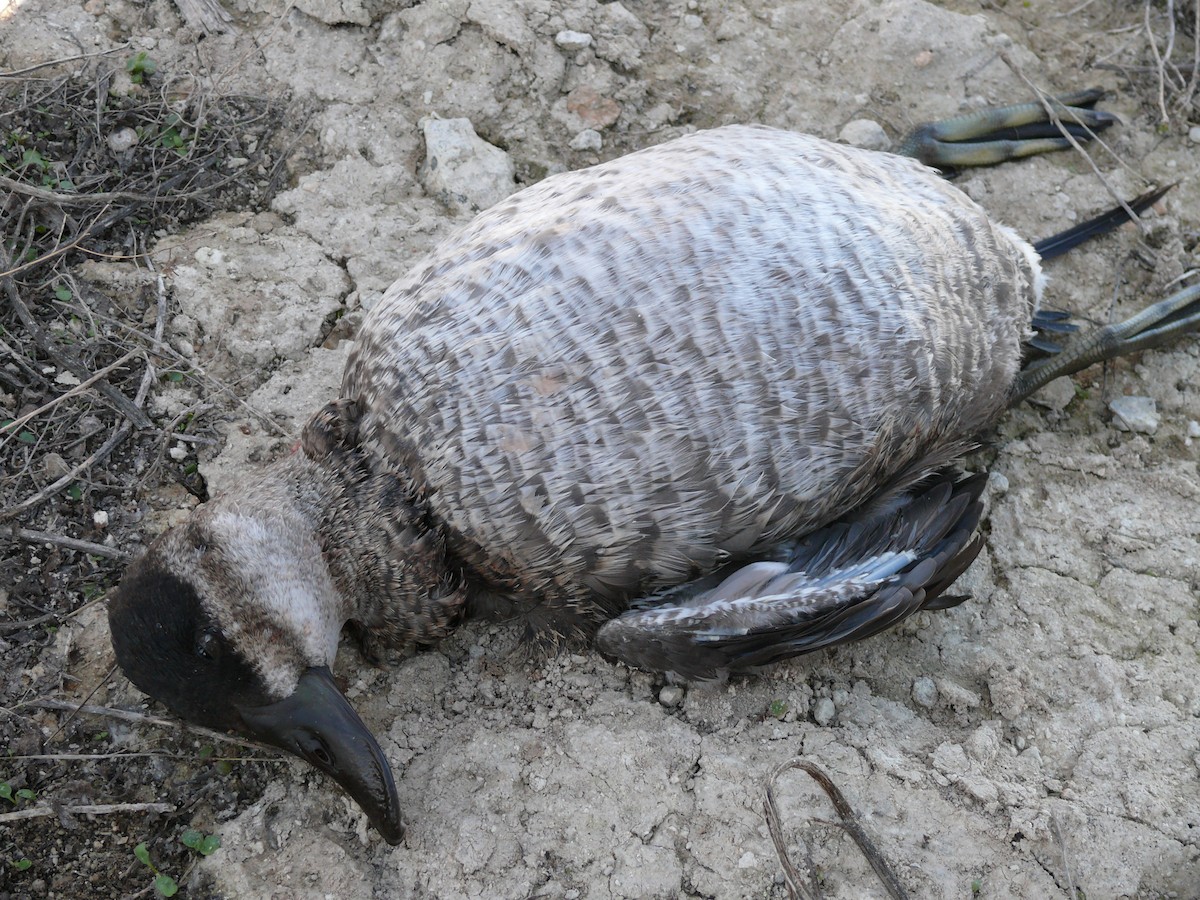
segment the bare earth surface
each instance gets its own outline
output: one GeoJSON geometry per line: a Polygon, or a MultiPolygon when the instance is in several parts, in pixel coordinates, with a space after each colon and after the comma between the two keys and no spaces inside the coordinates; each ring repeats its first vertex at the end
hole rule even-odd
{"type": "MultiPolygon", "coordinates": [[[[171,751],[137,785],[115,778],[90,784],[92,803],[169,800],[176,815],[39,821],[45,843],[0,823],[0,898],[118,896],[149,888],[131,845],[147,839],[157,860],[188,826],[219,834],[223,847],[198,865],[168,853],[183,896],[262,898],[787,897],[762,810],[764,779],[795,755],[827,769],[914,897],[1200,897],[1200,608],[1200,341],[1193,339],[1050,388],[1009,417],[971,465],[991,468],[986,550],[960,583],[974,599],[947,613],[923,614],[885,635],[720,685],[675,688],[584,650],[545,661],[525,657],[512,627],[477,625],[388,669],[372,669],[346,646],[337,671],[395,767],[409,831],[403,847],[387,847],[342,794],[301,763],[257,753],[242,791],[221,793],[222,773],[196,760],[205,738],[95,719],[116,752],[171,751]],[[1159,419],[1153,433],[1122,430],[1107,405],[1122,394],[1153,398],[1159,419]],[[87,857],[116,849],[122,862],[97,873],[87,857]]],[[[300,0],[290,9],[269,0],[229,1],[235,31],[200,38],[165,0],[26,0],[0,27],[2,69],[129,44],[171,71],[227,91],[277,96],[293,103],[291,179],[266,212],[225,213],[160,240],[152,255],[169,288],[168,340],[281,426],[274,436],[243,406],[193,380],[156,387],[147,408],[160,423],[203,398],[225,412],[225,449],[200,447],[201,470],[212,494],[286,449],[307,414],[335,395],[346,342],[385,286],[454,226],[521,185],[704,127],[754,121],[819,135],[888,143],[919,121],[1031,96],[1014,67],[1049,92],[1101,84],[1124,122],[1093,155],[1115,190],[1129,197],[1151,183],[1181,182],[1138,231],[1128,228],[1051,265],[1047,303],[1101,321],[1137,310],[1193,265],[1200,226],[1200,155],[1194,106],[1159,128],[1158,87],[1139,4],[1066,0],[935,5],[917,0],[717,3],[712,0],[300,0]]],[[[963,175],[957,183],[997,218],[1033,238],[1043,237],[1112,202],[1087,160],[1072,152],[963,175]]],[[[844,833],[811,820],[835,818],[827,799],[796,770],[778,780],[778,800],[793,860],[802,861],[807,840],[827,898],[883,897],[883,888],[844,833]]],[[[113,665],[99,605],[47,639],[36,665],[73,675],[58,696],[82,700],[113,665]]],[[[45,802],[86,774],[80,763],[0,761],[0,780],[23,776],[45,802]]],[[[177,487],[138,496],[145,543],[196,501],[177,487]]],[[[53,716],[36,714],[23,753],[68,752],[53,716]]],[[[140,709],[143,698],[117,674],[89,702],[140,709]]],[[[119,291],[122,264],[92,261],[78,271],[101,290],[119,291]]],[[[7,704],[29,699],[42,673],[12,673],[7,704]]],[[[1163,44],[1168,23],[1153,10],[1150,26],[1163,44]]]]}

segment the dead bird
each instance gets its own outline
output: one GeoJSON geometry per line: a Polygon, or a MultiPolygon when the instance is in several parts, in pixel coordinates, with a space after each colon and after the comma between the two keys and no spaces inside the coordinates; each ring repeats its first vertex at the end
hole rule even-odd
{"type": "MultiPolygon", "coordinates": [[[[999,224],[935,171],[915,161],[767,128],[733,126],[690,135],[589,169],[550,177],[477,216],[393,285],[363,324],[337,399],[307,422],[297,451],[157,539],[115,590],[109,612],[116,657],[131,682],[190,722],[251,735],[298,754],[342,784],[390,843],[404,833],[392,773],[380,747],[333,682],[330,669],[343,625],[351,622],[369,646],[436,642],[471,615],[520,615],[538,635],[594,634],[601,650],[631,664],[699,678],[760,665],[874,633],[922,609],[954,604],[944,592],[978,553],[983,476],[961,479],[948,468],[1007,408],[1052,378],[1200,326],[1200,290],[1188,289],[1121,325],[1100,329],[1021,369],[1041,293],[1040,259],[1106,226],[1093,222],[1035,247],[999,224]]],[[[918,131],[905,150],[942,167],[995,162],[1066,145],[1037,103],[940,123],[918,131]]],[[[1082,93],[1061,113],[1079,133],[1112,123],[1082,93]]]]}

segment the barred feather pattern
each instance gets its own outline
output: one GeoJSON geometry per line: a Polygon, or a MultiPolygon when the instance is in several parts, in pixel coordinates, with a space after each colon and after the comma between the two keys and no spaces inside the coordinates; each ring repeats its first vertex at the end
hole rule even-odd
{"type": "Polygon", "coordinates": [[[474,608],[523,613],[552,630],[593,629],[643,593],[708,575],[731,561],[757,559],[870,501],[882,504],[961,453],[1004,408],[1041,285],[1033,249],[933,171],[913,161],[762,127],[734,126],[698,133],[588,169],[549,177],[480,215],[394,284],[366,319],[346,370],[342,393],[360,408],[359,436],[367,453],[411,477],[471,588],[474,608]]]}

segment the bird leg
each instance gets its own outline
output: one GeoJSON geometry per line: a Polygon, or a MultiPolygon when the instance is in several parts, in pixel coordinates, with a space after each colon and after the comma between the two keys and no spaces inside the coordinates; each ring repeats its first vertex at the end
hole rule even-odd
{"type": "Polygon", "coordinates": [[[1052,98],[1050,102],[1062,126],[1051,120],[1043,103],[1035,102],[986,109],[918,126],[907,135],[896,152],[917,159],[927,165],[944,169],[994,165],[1002,162],[1069,148],[1072,144],[1062,132],[1063,128],[1080,143],[1090,141],[1096,133],[1118,122],[1117,116],[1091,108],[1105,95],[1103,89],[1093,88],[1052,98]]]}
{"type": "Polygon", "coordinates": [[[1091,330],[1066,343],[1059,353],[1030,362],[1021,371],[1014,385],[1010,404],[1015,405],[1055,378],[1073,374],[1091,365],[1127,354],[1161,346],[1190,331],[1200,330],[1200,282],[1150,306],[1124,321],[1091,330]]]}

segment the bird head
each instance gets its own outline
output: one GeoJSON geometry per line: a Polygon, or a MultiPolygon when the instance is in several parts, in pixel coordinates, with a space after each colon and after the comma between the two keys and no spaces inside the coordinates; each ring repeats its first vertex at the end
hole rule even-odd
{"type": "Polygon", "coordinates": [[[350,794],[389,843],[398,843],[403,835],[398,796],[391,770],[380,746],[334,682],[330,669],[348,609],[331,577],[311,522],[286,500],[278,486],[268,482],[204,505],[182,524],[160,536],[141,559],[132,566],[110,600],[109,618],[116,658],[124,673],[137,687],[191,723],[245,735],[294,753],[334,779],[350,794]]]}

